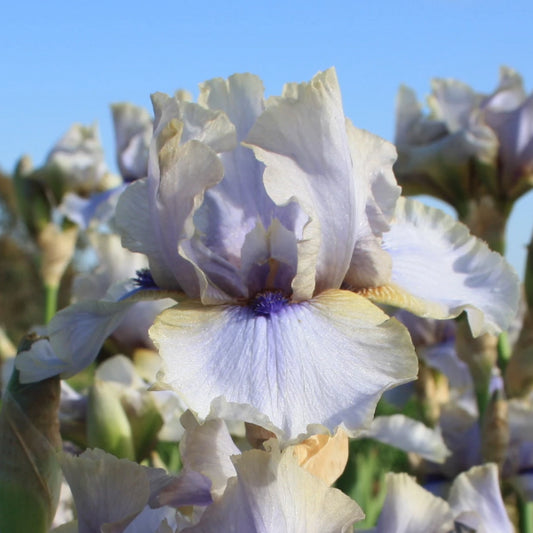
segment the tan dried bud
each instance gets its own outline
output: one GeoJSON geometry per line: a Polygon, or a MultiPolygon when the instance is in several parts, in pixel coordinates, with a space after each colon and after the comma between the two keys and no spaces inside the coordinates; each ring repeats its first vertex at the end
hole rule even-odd
{"type": "Polygon", "coordinates": [[[495,462],[501,471],[502,466],[506,456],[510,440],[508,417],[508,405],[501,391],[496,391],[493,395],[487,407],[483,421],[482,432],[482,444],[481,451],[484,462],[495,462]]]}
{"type": "Polygon", "coordinates": [[[441,406],[445,404],[449,401],[449,386],[446,378],[435,370],[428,367],[423,361],[419,361],[419,373],[418,378],[415,384],[417,393],[422,406],[424,417],[424,421],[431,426],[435,426],[440,418],[440,414],[441,406]]]}
{"type": "Polygon", "coordinates": [[[245,425],[246,437],[251,446],[256,449],[263,449],[263,443],[268,440],[272,438],[276,438],[276,435],[272,432],[260,426],[250,423],[246,422],[245,425]]]}
{"type": "Polygon", "coordinates": [[[15,346],[7,336],[3,328],[0,327],[0,362],[15,357],[17,351],[15,346]]]}
{"type": "Polygon", "coordinates": [[[493,197],[489,196],[484,196],[479,199],[469,201],[466,215],[461,219],[469,228],[472,234],[486,241],[491,249],[498,252],[503,253],[504,249],[506,224],[508,219],[508,214],[502,206],[497,205],[493,197]]]}
{"type": "Polygon", "coordinates": [[[458,324],[456,339],[456,350],[459,357],[468,365],[476,388],[483,386],[488,386],[488,384],[492,370],[496,366],[498,351],[498,337],[494,335],[486,334],[473,338],[466,320],[460,320],[458,324]]]}
{"type": "Polygon", "coordinates": [[[509,360],[506,370],[505,377],[505,382],[506,390],[510,397],[524,396],[533,390],[533,313],[530,309],[524,318],[523,325],[518,339],[515,345],[512,356],[509,360]]]}
{"type": "Polygon", "coordinates": [[[51,287],[58,287],[64,273],[73,256],[77,238],[78,230],[77,226],[73,226],[63,229],[59,228],[56,224],[48,223],[38,235],[38,245],[42,252],[41,267],[41,274],[44,284],[51,287]]]}

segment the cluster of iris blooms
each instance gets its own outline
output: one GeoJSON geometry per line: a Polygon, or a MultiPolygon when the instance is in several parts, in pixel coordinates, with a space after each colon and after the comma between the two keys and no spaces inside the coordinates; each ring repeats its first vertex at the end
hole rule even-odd
{"type": "Polygon", "coordinates": [[[247,73],[202,83],[197,103],[185,92],[152,95],[154,114],[126,103],[112,106],[120,177],[109,173],[95,127],[73,126],[53,148],[43,167],[36,169],[23,157],[5,188],[18,200],[12,214],[19,231],[32,237],[45,293],[45,327],[33,327],[16,350],[3,346],[5,383],[0,420],[0,531],[305,531],[348,531],[353,527],[375,531],[513,531],[511,519],[529,527],[531,423],[531,280],[526,271],[524,301],[519,312],[520,280],[504,259],[505,225],[515,200],[530,189],[533,150],[528,128],[531,105],[518,75],[506,68],[494,93],[481,96],[457,81],[435,81],[428,115],[407,88],[399,91],[396,146],[354,126],[344,115],[335,70],[329,69],[306,83],[285,85],[281,96],[265,100],[260,79],[247,73]],[[431,193],[455,207],[460,221],[400,194],[431,193]],[[58,311],[57,296],[66,272],[72,277],[71,304],[58,311]]]}

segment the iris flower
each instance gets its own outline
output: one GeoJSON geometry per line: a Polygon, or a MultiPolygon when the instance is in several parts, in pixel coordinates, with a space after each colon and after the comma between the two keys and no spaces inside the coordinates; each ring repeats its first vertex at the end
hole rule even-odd
{"type": "Polygon", "coordinates": [[[416,378],[417,360],[407,329],[372,302],[402,307],[424,316],[448,318],[466,311],[474,334],[504,329],[514,312],[518,296],[518,279],[502,258],[447,215],[401,197],[391,168],[397,154],[391,144],[354,126],[345,117],[334,69],[317,74],[309,83],[286,84],[282,96],[264,100],[262,82],[251,74],[233,75],[228,80],[216,79],[203,83],[197,105],[178,95],[154,94],[155,123],[147,178],[133,182],[120,197],[116,217],[125,247],[148,256],[150,271],[142,274],[134,291],[117,295],[116,289],[105,300],[63,310],[50,324],[48,349],[41,343],[18,360],[23,380],[41,379],[34,363],[43,356],[54,362],[52,371],[73,374],[94,359],[101,341],[135,298],[174,295],[180,304],[159,314],[150,332],[162,359],[161,381],[177,391],[199,417],[235,418],[261,425],[285,440],[297,439],[319,428],[332,431],[340,425],[352,435],[371,421],[377,401],[385,390],[416,378]]]}
{"type": "Polygon", "coordinates": [[[392,531],[399,533],[438,533],[469,532],[486,533],[494,531],[509,533],[515,530],[509,520],[501,495],[496,464],[490,464],[474,467],[458,476],[453,483],[447,501],[430,493],[419,485],[405,473],[387,475],[388,493],[377,526],[365,533],[384,533],[392,531]]]}
{"type": "Polygon", "coordinates": [[[424,113],[414,92],[405,86],[400,89],[397,101],[396,143],[398,147],[399,157],[395,171],[407,194],[431,194],[459,208],[465,200],[478,200],[484,193],[493,196],[499,203],[506,202],[511,204],[532,188],[533,150],[533,95],[526,95],[521,76],[510,68],[502,67],[498,87],[490,94],[478,93],[462,82],[452,79],[433,79],[432,92],[428,99],[429,113],[424,113]]]}

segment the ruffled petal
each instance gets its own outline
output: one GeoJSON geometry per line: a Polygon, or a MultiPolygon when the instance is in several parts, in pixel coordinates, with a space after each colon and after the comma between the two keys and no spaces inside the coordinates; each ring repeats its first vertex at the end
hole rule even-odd
{"type": "Polygon", "coordinates": [[[391,269],[391,258],[381,247],[381,233],[388,230],[401,189],[397,184],[391,168],[396,158],[396,151],[393,145],[363,130],[358,130],[347,120],[347,130],[353,167],[356,194],[354,198],[356,218],[355,243],[349,269],[343,282],[352,289],[384,285],[390,281],[391,269]]]}
{"type": "Polygon", "coordinates": [[[357,224],[356,231],[363,231],[368,225],[376,236],[389,229],[389,225],[394,213],[396,202],[401,193],[401,188],[397,183],[392,168],[397,156],[396,148],[392,144],[377,136],[353,126],[351,122],[347,119],[346,127],[353,167],[353,176],[355,183],[356,197],[355,195],[357,224]]]}
{"type": "Polygon", "coordinates": [[[392,256],[392,285],[364,292],[371,299],[406,309],[421,316],[441,319],[455,317],[465,310],[474,336],[485,332],[496,333],[507,328],[516,313],[519,296],[519,281],[517,275],[500,255],[491,251],[485,243],[470,235],[466,227],[441,211],[428,207],[411,199],[399,199],[395,220],[390,231],[383,235],[383,248],[392,256]]]}
{"type": "Polygon", "coordinates": [[[97,125],[85,126],[75,122],[47,155],[46,166],[58,166],[62,171],[66,180],[65,189],[87,194],[99,189],[103,185],[103,181],[108,171],[97,125]]]}
{"type": "Polygon", "coordinates": [[[477,93],[470,87],[464,83],[454,79],[434,79],[431,84],[433,93],[428,97],[428,104],[436,119],[441,121],[446,124],[448,130],[451,134],[468,127],[471,115],[473,111],[480,103],[483,99],[482,95],[477,93]]]}
{"type": "Polygon", "coordinates": [[[350,531],[353,523],[365,517],[362,511],[354,501],[337,489],[330,488],[323,482],[298,465],[297,459],[291,452],[281,454],[276,446],[271,452],[256,450],[247,451],[234,460],[237,477],[231,479],[222,498],[210,506],[203,515],[199,524],[189,530],[192,533],[220,531],[239,531],[250,533],[270,533],[274,531],[284,531],[298,533],[342,533],[350,531]]]}
{"type": "Polygon", "coordinates": [[[188,471],[196,471],[209,478],[212,483],[212,493],[216,498],[223,493],[229,478],[233,477],[237,474],[230,456],[242,453],[233,442],[224,421],[220,419],[207,420],[202,426],[197,422],[191,412],[185,412],[181,419],[181,423],[185,427],[186,432],[180,444],[180,451],[184,467],[188,471]]]}
{"type": "Polygon", "coordinates": [[[379,397],[385,390],[415,378],[417,370],[416,356],[407,331],[396,319],[391,319],[367,300],[347,291],[328,291],[307,302],[283,305],[269,316],[258,315],[251,307],[231,306],[206,307],[190,301],[160,314],[150,332],[164,362],[164,371],[161,379],[182,395],[187,405],[203,418],[209,415],[213,400],[223,397],[229,402],[247,405],[243,420],[264,425],[264,414],[270,419],[270,428],[290,440],[308,432],[308,424],[320,424],[332,431],[342,423],[352,432],[369,423],[379,397]]]}
{"type": "Polygon", "coordinates": [[[498,478],[498,472],[496,464],[488,464],[481,466],[473,467],[469,471],[459,475],[454,482],[451,488],[448,500],[451,506],[457,521],[467,526],[472,527],[479,533],[489,533],[495,531],[502,533],[512,533],[514,529],[510,521],[502,499],[498,478]]]}
{"type": "MultiPolygon", "coordinates": [[[[243,249],[246,238],[259,224],[268,229],[273,220],[279,220],[286,229],[301,238],[304,225],[308,218],[294,201],[277,206],[267,194],[263,182],[264,165],[256,159],[251,149],[238,144],[234,150],[221,154],[220,158],[224,166],[224,179],[206,193],[204,203],[194,217],[199,242],[182,245],[186,255],[207,274],[211,282],[236,297],[246,296],[246,290],[234,281],[225,289],[220,264],[224,267],[227,279],[243,277],[239,272],[242,263],[247,261],[243,249]],[[202,251],[201,244],[212,254],[202,251]]],[[[199,102],[210,109],[221,110],[230,118],[236,129],[238,142],[242,141],[264,109],[263,86],[259,78],[250,74],[237,74],[225,80],[216,78],[202,84],[199,102]]],[[[210,303],[203,295],[203,303],[210,303]]]]}
{"type": "Polygon", "coordinates": [[[180,129],[181,141],[183,145],[190,140],[197,140],[207,145],[218,153],[233,149],[236,145],[236,139],[235,128],[226,115],[219,111],[213,111],[185,99],[183,92],[177,92],[175,96],[171,97],[163,93],[156,93],[151,96],[155,115],[154,134],[160,150],[168,138],[168,131],[173,127],[180,129]]]}
{"type": "Polygon", "coordinates": [[[123,245],[133,251],[143,253],[148,256],[151,270],[156,283],[162,288],[173,289],[181,287],[192,297],[199,297],[199,283],[193,266],[179,254],[178,247],[180,242],[194,235],[195,229],[192,220],[195,212],[202,202],[205,190],[221,180],[224,172],[221,164],[215,153],[208,147],[196,141],[190,141],[184,145],[179,145],[179,134],[168,140],[157,156],[158,166],[151,171],[149,179],[136,181],[123,193],[117,206],[117,224],[122,235],[123,245]]]}
{"type": "Polygon", "coordinates": [[[322,290],[340,287],[349,266],[355,240],[356,215],[354,207],[355,187],[352,171],[352,163],[339,87],[334,69],[315,75],[311,83],[287,84],[282,97],[269,100],[267,109],[257,120],[245,142],[254,149],[255,156],[266,165],[264,180],[268,194],[279,205],[285,204],[294,196],[310,220],[304,229],[303,239],[299,244],[299,256],[298,273],[293,283],[294,294],[297,299],[305,299],[322,290]]]}

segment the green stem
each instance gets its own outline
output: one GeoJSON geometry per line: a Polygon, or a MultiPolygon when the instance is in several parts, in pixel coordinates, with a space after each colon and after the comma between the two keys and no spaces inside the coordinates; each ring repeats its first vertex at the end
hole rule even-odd
{"type": "Polygon", "coordinates": [[[519,524],[519,531],[522,533],[533,533],[533,502],[526,501],[519,497],[518,500],[519,524]]]}
{"type": "Polygon", "coordinates": [[[502,375],[503,375],[506,369],[508,361],[511,356],[511,348],[507,332],[502,332],[498,338],[498,343],[497,347],[498,353],[498,366],[501,371],[502,375]]]}
{"type": "Polygon", "coordinates": [[[54,285],[45,285],[45,322],[47,325],[57,311],[58,293],[59,287],[54,285]]]}

